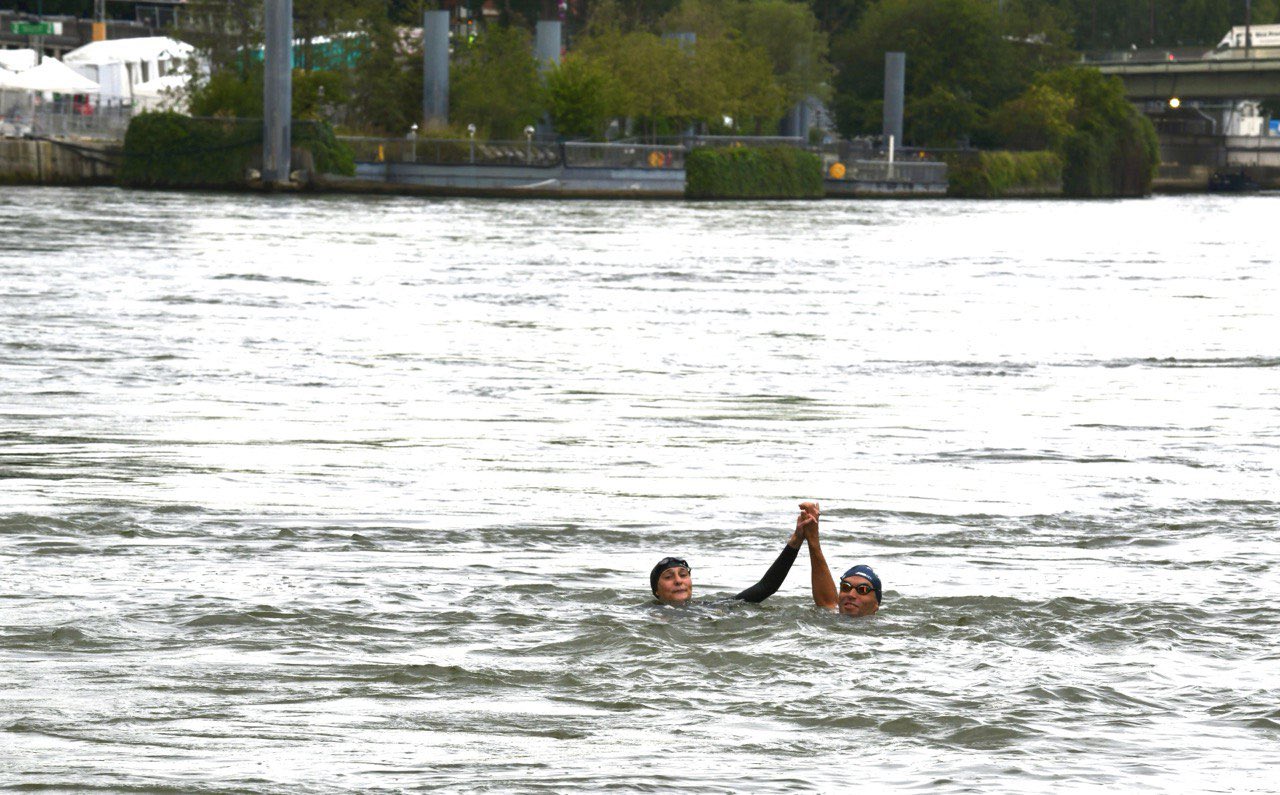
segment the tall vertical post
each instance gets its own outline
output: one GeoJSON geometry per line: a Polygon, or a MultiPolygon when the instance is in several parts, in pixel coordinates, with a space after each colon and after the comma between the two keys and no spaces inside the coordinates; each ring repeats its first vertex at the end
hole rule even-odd
{"type": "Polygon", "coordinates": [[[562,35],[562,23],[558,20],[540,20],[536,23],[535,46],[535,56],[540,74],[544,74],[551,68],[559,64],[561,59],[562,35]]]}
{"type": "Polygon", "coordinates": [[[886,139],[891,138],[900,144],[902,140],[905,85],[905,66],[906,58],[904,52],[885,52],[885,73],[883,115],[883,134],[886,139]]]}
{"type": "Polygon", "coordinates": [[[1246,0],[1245,5],[1245,59],[1250,58],[1251,54],[1250,50],[1252,45],[1251,26],[1251,0],[1246,0]]]}
{"type": "Polygon", "coordinates": [[[292,59],[292,0],[266,0],[265,29],[263,165],[262,178],[265,186],[275,186],[289,182],[290,177],[291,107],[292,92],[291,81],[292,59]]]}
{"type": "MultiPolygon", "coordinates": [[[[697,40],[696,33],[691,31],[674,31],[661,34],[664,41],[674,41],[676,45],[685,56],[693,56],[696,50],[697,40]]],[[[686,140],[686,146],[692,147],[692,140],[696,137],[697,131],[695,125],[691,124],[684,130],[683,135],[686,140]]]]}
{"type": "Polygon", "coordinates": [[[102,41],[106,40],[106,0],[95,0],[94,5],[94,17],[91,28],[92,32],[92,41],[102,41]]]}
{"type": "MultiPolygon", "coordinates": [[[[545,78],[546,73],[561,62],[562,24],[559,20],[543,20],[536,21],[534,54],[540,76],[545,78]]],[[[540,139],[549,139],[556,135],[550,114],[546,113],[538,123],[537,132],[540,139]]]]}
{"type": "Polygon", "coordinates": [[[422,114],[426,128],[441,127],[448,125],[449,85],[449,34],[450,12],[446,10],[424,11],[423,25],[424,81],[422,114]]]}

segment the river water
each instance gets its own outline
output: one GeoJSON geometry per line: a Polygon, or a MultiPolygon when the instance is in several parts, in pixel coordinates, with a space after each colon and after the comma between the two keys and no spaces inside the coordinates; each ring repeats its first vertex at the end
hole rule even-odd
{"type": "Polygon", "coordinates": [[[220,195],[4,188],[0,211],[0,789],[151,792],[652,791],[824,791],[1061,792],[1108,787],[1273,792],[1280,758],[1280,487],[1280,277],[1272,228],[1280,197],[1167,197],[1121,202],[606,203],[220,195]],[[803,498],[823,505],[823,548],[837,574],[856,562],[872,564],[886,583],[883,609],[872,619],[850,620],[812,607],[805,551],[779,593],[759,606],[715,601],[756,581],[781,547],[803,498]],[[689,558],[701,606],[657,608],[648,594],[648,568],[668,553],[689,558]]]}

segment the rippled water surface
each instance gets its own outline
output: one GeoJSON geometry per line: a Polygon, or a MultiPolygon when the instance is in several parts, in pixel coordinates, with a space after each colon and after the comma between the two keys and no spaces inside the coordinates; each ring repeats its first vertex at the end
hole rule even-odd
{"type": "Polygon", "coordinates": [[[0,788],[140,792],[659,791],[1084,791],[1100,787],[1273,792],[1280,763],[1280,542],[1280,283],[1272,228],[1280,197],[1169,197],[1127,202],[526,203],[347,197],[273,197],[4,188],[0,199],[0,788]],[[780,548],[802,498],[822,502],[824,551],[837,573],[857,561],[874,565],[886,584],[878,616],[852,621],[812,607],[805,551],[780,592],[760,606],[705,600],[694,608],[657,608],[648,596],[647,570],[667,553],[689,557],[700,596],[730,595],[756,580],[780,548]]]}

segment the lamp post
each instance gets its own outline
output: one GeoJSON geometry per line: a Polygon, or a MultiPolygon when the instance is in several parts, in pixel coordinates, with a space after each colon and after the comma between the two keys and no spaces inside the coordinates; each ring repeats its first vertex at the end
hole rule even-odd
{"type": "Polygon", "coordinates": [[[1250,47],[1251,49],[1251,0],[1246,0],[1245,5],[1245,59],[1251,58],[1250,47]]]}
{"type": "Polygon", "coordinates": [[[527,164],[531,164],[531,140],[534,133],[535,129],[532,125],[526,125],[523,131],[526,138],[526,160],[527,164]]]}
{"type": "Polygon", "coordinates": [[[467,130],[470,141],[470,163],[475,164],[475,145],[474,140],[476,129],[474,122],[467,125],[467,130]]]}
{"type": "Polygon", "coordinates": [[[411,161],[416,163],[416,148],[417,132],[419,128],[418,124],[414,123],[410,129],[409,136],[411,143],[411,161]]]}

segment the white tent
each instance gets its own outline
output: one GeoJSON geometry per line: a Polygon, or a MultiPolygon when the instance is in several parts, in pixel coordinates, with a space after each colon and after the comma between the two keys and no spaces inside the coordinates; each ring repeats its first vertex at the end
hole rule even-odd
{"type": "Polygon", "coordinates": [[[166,37],[140,37],[91,42],[66,54],[63,60],[76,71],[99,84],[102,100],[133,100],[134,86],[152,81],[160,77],[184,71],[188,60],[195,51],[191,45],[166,37]]]}
{"type": "Polygon", "coordinates": [[[4,68],[3,66],[0,66],[0,88],[3,88],[7,86],[9,80],[16,77],[16,73],[4,68]]]}
{"type": "Polygon", "coordinates": [[[96,94],[100,91],[97,84],[80,75],[56,59],[46,57],[39,65],[18,74],[9,80],[5,88],[11,90],[50,92],[65,94],[96,94]]]}
{"type": "Polygon", "coordinates": [[[0,49],[0,67],[10,71],[19,72],[32,68],[37,64],[37,55],[35,49],[0,49]]]}
{"type": "Polygon", "coordinates": [[[169,74],[144,83],[133,85],[134,108],[141,110],[184,110],[186,105],[186,89],[189,78],[178,74],[169,74]]]}

